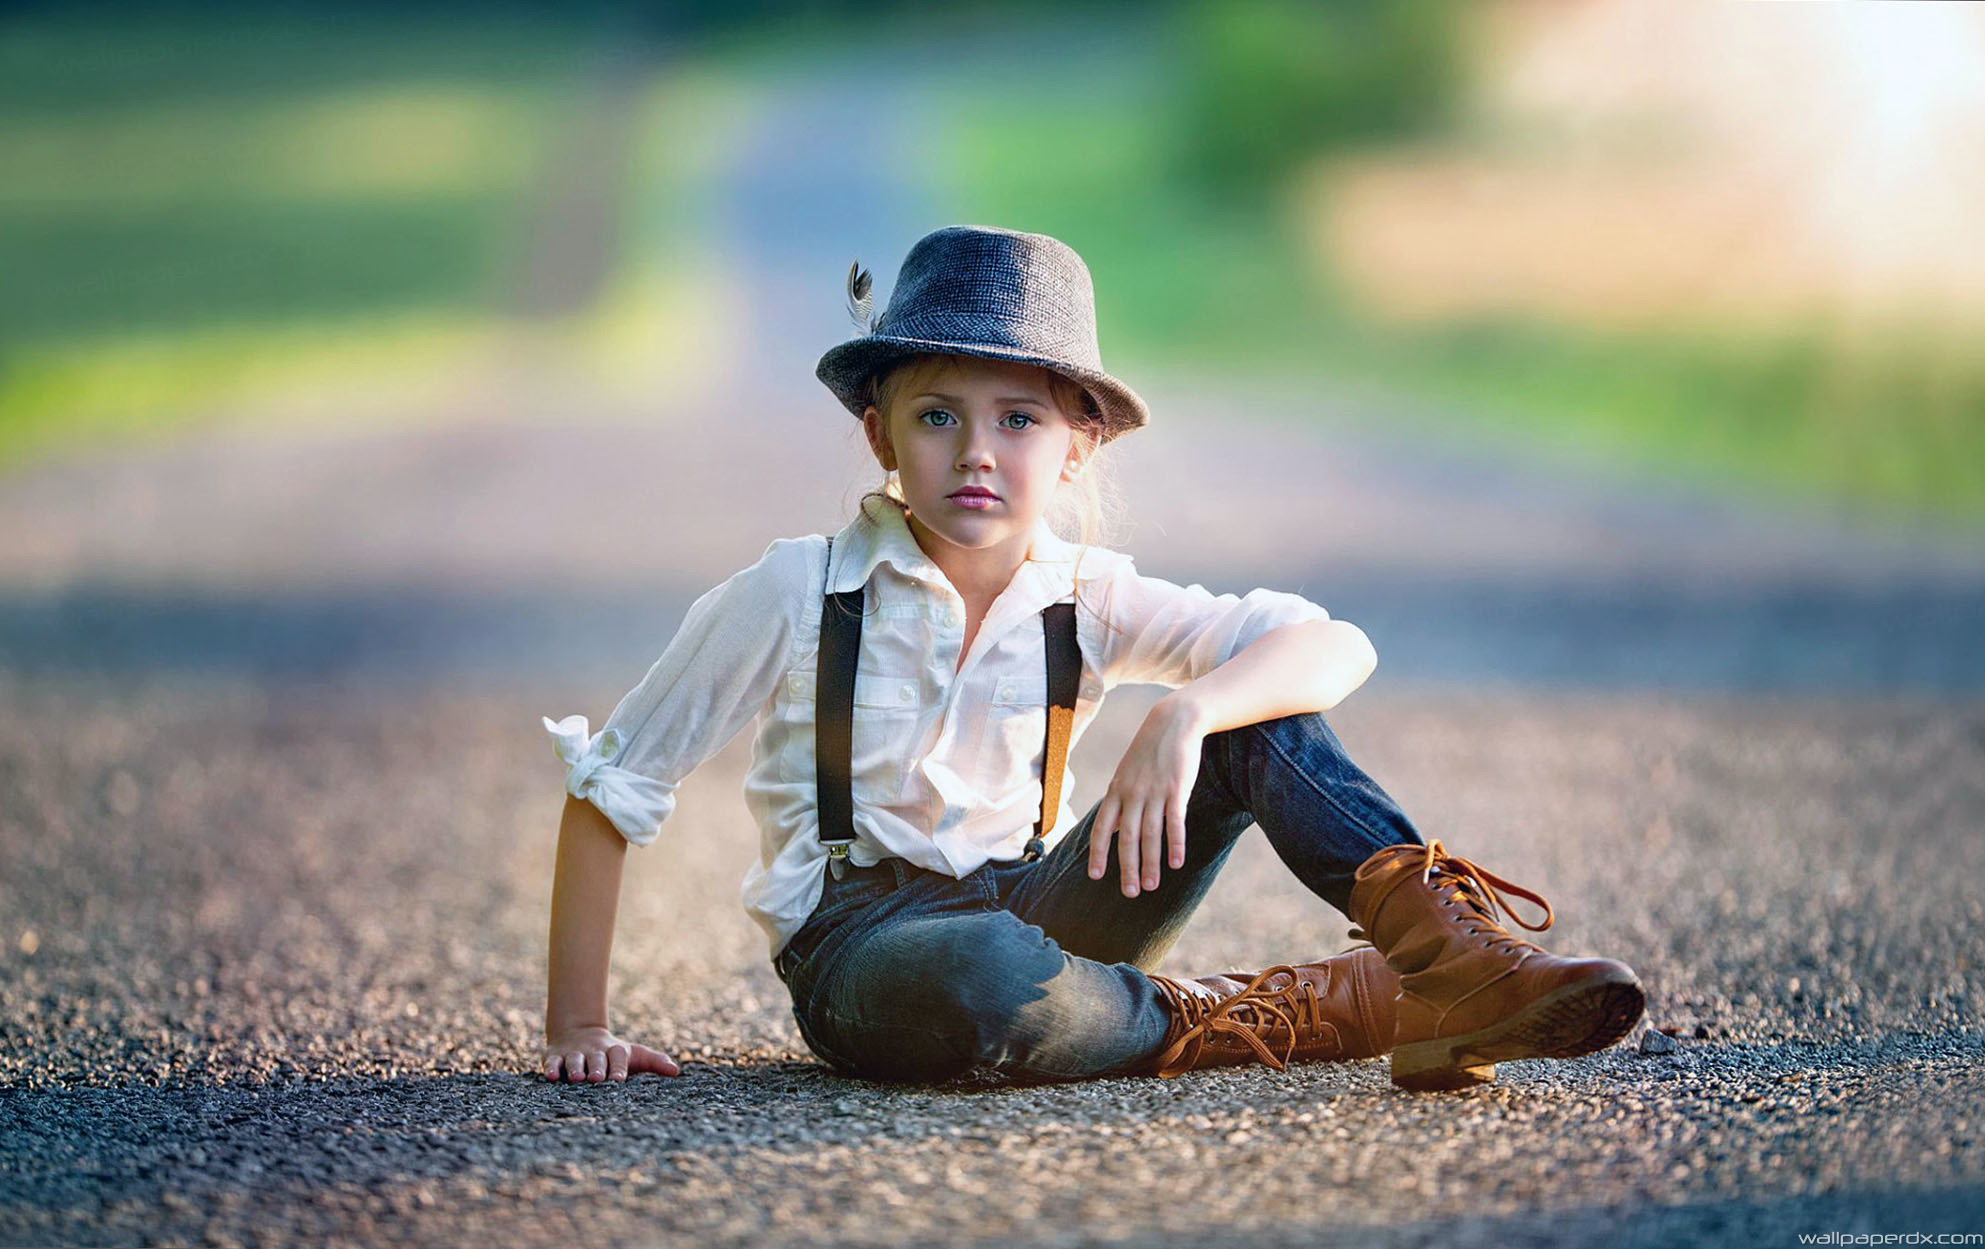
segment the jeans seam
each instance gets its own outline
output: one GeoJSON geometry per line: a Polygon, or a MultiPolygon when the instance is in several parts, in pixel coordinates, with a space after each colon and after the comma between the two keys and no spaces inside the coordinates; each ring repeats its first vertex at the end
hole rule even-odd
{"type": "Polygon", "coordinates": [[[806,1023],[803,1012],[796,1007],[794,1013],[794,1018],[804,1040],[810,1049],[828,1062],[829,1066],[838,1070],[850,1072],[857,1070],[858,1066],[838,1051],[820,1041],[815,1033],[806,1023]]]}
{"type": "Polygon", "coordinates": [[[1300,777],[1315,793],[1348,822],[1354,825],[1381,848],[1392,843],[1386,840],[1360,816],[1346,808],[1327,788],[1323,786],[1285,750],[1272,733],[1264,731],[1259,735],[1269,748],[1287,765],[1289,771],[1300,777]]]}

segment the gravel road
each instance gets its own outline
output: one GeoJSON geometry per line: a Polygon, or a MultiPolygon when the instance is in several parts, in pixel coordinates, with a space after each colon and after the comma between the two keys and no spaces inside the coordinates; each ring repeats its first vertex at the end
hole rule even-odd
{"type": "MultiPolygon", "coordinates": [[[[1349,749],[1400,798],[1421,828],[1546,894],[1560,911],[1550,948],[1623,957],[1650,987],[1650,1024],[1676,1032],[1671,1053],[1642,1054],[1639,1039],[1580,1061],[1504,1063],[1497,1085],[1458,1095],[1397,1093],[1379,1060],[1026,1088],[894,1087],[836,1078],[810,1057],[734,891],[754,841],[736,795],[749,754],[741,737],[691,779],[667,838],[632,857],[614,971],[619,1025],[685,1059],[685,1075],[574,1089],[531,1077],[557,788],[554,762],[527,729],[541,704],[514,697],[159,684],[123,695],[13,676],[0,729],[0,938],[0,1243],[457,1243],[485,1233],[515,1244],[1380,1244],[1782,1239],[1827,1229],[1985,1231],[1985,1037],[1974,1020],[1985,991],[1984,841],[1985,705],[1963,702],[1362,692],[1331,714],[1349,749]]],[[[1163,970],[1186,975],[1318,955],[1344,946],[1346,922],[1295,887],[1257,832],[1249,834],[1163,970]]],[[[1077,754],[1086,805],[1130,718],[1113,706],[1077,754]]]]}

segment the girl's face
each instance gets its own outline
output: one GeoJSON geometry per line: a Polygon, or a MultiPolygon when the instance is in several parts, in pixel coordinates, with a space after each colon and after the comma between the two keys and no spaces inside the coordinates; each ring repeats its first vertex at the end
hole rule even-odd
{"type": "Polygon", "coordinates": [[[936,541],[972,551],[1013,544],[1015,562],[1024,555],[1031,532],[1060,482],[1076,474],[1074,430],[1054,402],[1044,369],[1022,363],[957,357],[947,367],[922,370],[898,386],[885,419],[871,406],[863,418],[872,446],[884,468],[898,472],[904,497],[914,518],[936,541]]]}

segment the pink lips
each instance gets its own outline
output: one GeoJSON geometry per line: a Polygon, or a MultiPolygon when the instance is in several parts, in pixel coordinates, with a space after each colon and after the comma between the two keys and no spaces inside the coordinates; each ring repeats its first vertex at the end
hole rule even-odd
{"type": "Polygon", "coordinates": [[[989,490],[982,487],[966,487],[947,496],[961,506],[977,510],[985,508],[998,501],[998,496],[989,490]]]}

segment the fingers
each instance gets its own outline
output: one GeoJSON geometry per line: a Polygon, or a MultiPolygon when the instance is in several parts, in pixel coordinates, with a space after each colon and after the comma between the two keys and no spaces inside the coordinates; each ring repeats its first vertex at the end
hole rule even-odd
{"type": "MultiPolygon", "coordinates": [[[[1160,881],[1162,865],[1168,860],[1174,870],[1182,869],[1185,863],[1186,833],[1184,800],[1175,800],[1150,807],[1131,803],[1118,821],[1120,828],[1118,833],[1120,878],[1125,896],[1134,898],[1143,890],[1156,889],[1160,881]]],[[[1097,876],[1092,852],[1092,876],[1097,876]]]]}
{"type": "Polygon", "coordinates": [[[1141,805],[1134,804],[1127,807],[1121,820],[1117,836],[1121,889],[1126,897],[1135,898],[1139,891],[1142,837],[1140,831],[1143,813],[1141,805]]]}
{"type": "Polygon", "coordinates": [[[545,1079],[554,1082],[580,1083],[623,1082],[635,1074],[654,1074],[673,1077],[681,1074],[680,1064],[665,1052],[635,1043],[614,1042],[603,1050],[553,1050],[546,1055],[541,1070],[545,1079]]]}
{"type": "Polygon", "coordinates": [[[677,1076],[682,1073],[679,1064],[666,1053],[635,1043],[630,1049],[628,1068],[631,1072],[656,1074],[667,1076],[677,1076]]]}
{"type": "Polygon", "coordinates": [[[1164,853],[1164,839],[1166,835],[1165,809],[1161,806],[1146,809],[1138,827],[1143,888],[1148,890],[1157,888],[1164,853]]]}
{"type": "Polygon", "coordinates": [[[1088,872],[1091,879],[1100,880],[1106,873],[1111,841],[1115,834],[1119,816],[1119,804],[1113,795],[1106,795],[1099,803],[1090,827],[1090,848],[1088,872]]]}
{"type": "Polygon", "coordinates": [[[1092,880],[1105,876],[1112,839],[1117,843],[1120,883],[1124,896],[1136,898],[1141,890],[1155,889],[1160,881],[1162,865],[1166,862],[1175,870],[1182,869],[1185,862],[1186,832],[1184,795],[1177,795],[1172,801],[1148,807],[1135,803],[1121,806],[1115,798],[1107,796],[1099,805],[1091,826],[1088,874],[1092,880]]]}
{"type": "Polygon", "coordinates": [[[1167,836],[1173,838],[1172,859],[1175,868],[1183,865],[1184,828],[1182,811],[1176,817],[1176,832],[1169,832],[1166,809],[1134,803],[1123,805],[1111,794],[1100,802],[1090,829],[1089,878],[1101,879],[1107,871],[1109,849],[1113,839],[1117,842],[1120,888],[1126,897],[1137,897],[1140,891],[1157,887],[1167,836]]]}

